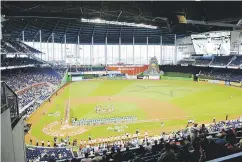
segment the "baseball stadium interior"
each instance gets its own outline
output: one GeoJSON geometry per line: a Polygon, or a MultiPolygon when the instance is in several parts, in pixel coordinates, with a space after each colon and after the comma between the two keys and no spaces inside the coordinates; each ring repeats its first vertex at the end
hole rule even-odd
{"type": "Polygon", "coordinates": [[[59,1],[1,1],[1,140],[1,162],[37,162],[41,161],[56,162],[214,162],[242,162],[242,6],[241,2],[180,1],[174,2],[168,1],[59,1]]]}

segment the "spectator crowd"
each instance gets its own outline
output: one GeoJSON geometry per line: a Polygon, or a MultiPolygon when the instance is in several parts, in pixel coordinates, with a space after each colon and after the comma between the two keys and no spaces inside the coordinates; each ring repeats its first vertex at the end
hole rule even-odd
{"type": "MultiPolygon", "coordinates": [[[[78,161],[85,162],[105,162],[112,161],[119,162],[123,161],[138,162],[201,162],[214,159],[242,151],[242,117],[237,118],[239,119],[222,121],[216,122],[214,119],[214,123],[206,125],[199,125],[195,123],[191,126],[187,126],[186,128],[175,132],[167,133],[162,133],[158,136],[149,137],[147,132],[147,130],[142,138],[137,130],[135,133],[139,134],[137,137],[132,137],[127,133],[123,136],[119,138],[114,136],[103,141],[99,139],[93,139],[89,135],[87,141],[82,141],[78,142],[75,140],[71,143],[69,137],[60,140],[62,147],[66,144],[73,145],[79,145],[79,151],[71,151],[72,155],[65,158],[62,156],[55,156],[53,152],[45,155],[37,154],[42,147],[29,148],[35,151],[36,155],[32,157],[37,157],[40,159],[44,157],[52,158],[53,161],[67,159],[66,162],[72,161],[74,162],[78,161]]],[[[57,138],[55,138],[54,143],[56,152],[57,151],[64,148],[56,146],[57,138]]],[[[54,148],[47,147],[44,149],[49,150],[54,148]]],[[[28,152],[27,150],[27,157],[31,157],[28,152]]]]}
{"type": "Polygon", "coordinates": [[[6,82],[8,86],[14,90],[18,95],[19,99],[19,106],[20,112],[22,112],[25,105],[29,107],[25,110],[24,109],[24,113],[26,112],[30,113],[36,109],[40,104],[41,103],[53,93],[61,82],[61,80],[64,74],[65,70],[63,69],[56,71],[53,69],[49,67],[43,68],[38,68],[34,67],[36,68],[26,68],[18,69],[6,70],[2,71],[2,74],[1,79],[6,82]]]}

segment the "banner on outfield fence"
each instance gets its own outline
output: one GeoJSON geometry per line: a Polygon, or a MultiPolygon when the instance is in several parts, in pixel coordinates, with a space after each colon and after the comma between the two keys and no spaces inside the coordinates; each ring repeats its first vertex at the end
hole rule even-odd
{"type": "Polygon", "coordinates": [[[83,77],[81,76],[72,76],[72,80],[73,82],[78,81],[84,80],[83,79],[83,77]]]}
{"type": "Polygon", "coordinates": [[[230,85],[238,87],[241,87],[241,83],[239,82],[230,82],[230,85]]]}
{"type": "Polygon", "coordinates": [[[230,82],[229,81],[225,81],[225,85],[230,85],[230,82]]]}
{"type": "Polygon", "coordinates": [[[160,80],[160,76],[149,76],[149,80],[160,80]]]}
{"type": "Polygon", "coordinates": [[[219,80],[208,80],[209,83],[218,84],[219,82],[219,80]]]}
{"type": "Polygon", "coordinates": [[[143,76],[137,76],[137,79],[143,79],[145,77],[143,76]]]}
{"type": "Polygon", "coordinates": [[[218,84],[225,85],[225,81],[220,81],[222,80],[218,81],[218,84]]]}
{"type": "Polygon", "coordinates": [[[199,82],[208,82],[208,79],[198,79],[199,82]]]}
{"type": "Polygon", "coordinates": [[[137,79],[137,76],[130,75],[126,75],[126,79],[130,80],[134,80],[137,79]]]}

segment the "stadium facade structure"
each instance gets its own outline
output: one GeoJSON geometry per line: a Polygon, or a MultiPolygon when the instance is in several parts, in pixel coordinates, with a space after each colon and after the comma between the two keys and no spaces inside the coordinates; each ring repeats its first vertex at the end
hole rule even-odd
{"type": "Polygon", "coordinates": [[[24,122],[20,115],[19,114],[18,104],[18,100],[17,96],[13,90],[4,82],[1,82],[1,135],[1,161],[5,162],[9,161],[14,162],[24,162],[26,161],[24,133],[24,122]]]}

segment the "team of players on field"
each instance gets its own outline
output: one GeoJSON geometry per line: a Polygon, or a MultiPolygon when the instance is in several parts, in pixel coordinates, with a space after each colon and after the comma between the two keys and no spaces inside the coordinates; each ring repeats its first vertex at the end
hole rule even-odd
{"type": "Polygon", "coordinates": [[[137,117],[131,116],[125,116],[123,117],[109,117],[103,118],[89,119],[73,120],[72,121],[72,125],[75,126],[80,126],[97,125],[109,124],[118,123],[128,123],[135,122],[137,119],[137,117]]]}

